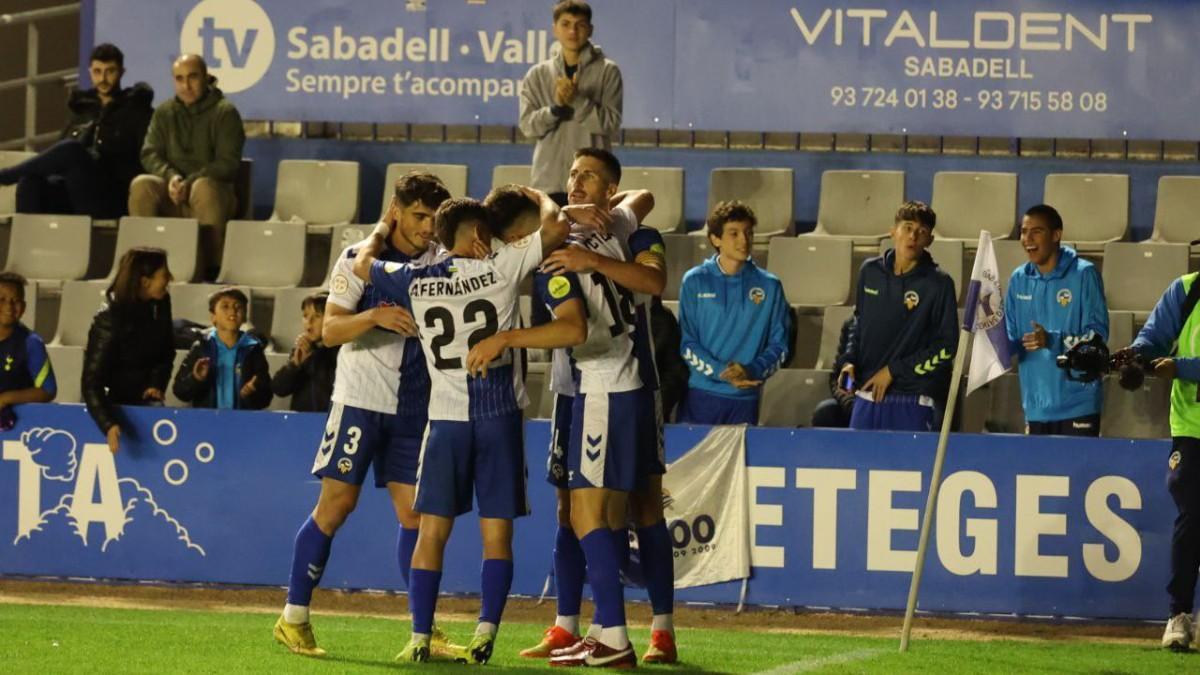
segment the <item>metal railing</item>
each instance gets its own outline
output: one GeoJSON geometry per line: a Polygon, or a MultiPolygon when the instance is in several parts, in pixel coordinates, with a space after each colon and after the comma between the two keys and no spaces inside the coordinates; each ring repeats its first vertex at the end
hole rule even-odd
{"type": "Polygon", "coordinates": [[[26,77],[0,82],[0,92],[21,88],[25,88],[24,130],[23,137],[0,141],[0,149],[11,149],[20,147],[32,151],[37,143],[57,138],[60,132],[56,131],[43,134],[36,134],[37,112],[37,84],[59,81],[65,84],[73,81],[77,74],[76,68],[65,69],[44,73],[38,73],[39,33],[37,22],[47,19],[79,14],[81,4],[77,2],[10,14],[0,14],[0,26],[18,25],[23,24],[27,26],[26,77]]]}

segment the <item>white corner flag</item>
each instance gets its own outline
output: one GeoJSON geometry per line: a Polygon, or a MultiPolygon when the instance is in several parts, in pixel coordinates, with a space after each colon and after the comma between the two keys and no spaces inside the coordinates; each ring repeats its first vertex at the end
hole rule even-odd
{"type": "Polygon", "coordinates": [[[972,349],[968,374],[967,395],[1010,369],[1011,355],[1005,324],[1004,292],[1001,283],[990,233],[985,230],[980,233],[980,238],[966,299],[962,330],[972,332],[972,349]]]}

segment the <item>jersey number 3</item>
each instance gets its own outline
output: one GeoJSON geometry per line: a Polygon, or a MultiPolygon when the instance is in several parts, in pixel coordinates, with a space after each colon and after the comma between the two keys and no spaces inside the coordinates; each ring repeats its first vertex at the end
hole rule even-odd
{"type": "MultiPolygon", "coordinates": [[[[433,307],[425,312],[424,319],[425,326],[432,329],[436,328],[440,329],[440,334],[433,338],[430,343],[431,350],[434,356],[434,367],[440,370],[456,370],[464,367],[460,357],[446,358],[442,355],[442,350],[453,342],[455,335],[455,320],[450,310],[444,307],[433,307]]],[[[479,342],[495,334],[498,330],[498,318],[495,306],[487,300],[477,299],[467,304],[463,311],[463,324],[475,323],[482,314],[484,325],[470,334],[467,346],[469,350],[479,342]]]]}

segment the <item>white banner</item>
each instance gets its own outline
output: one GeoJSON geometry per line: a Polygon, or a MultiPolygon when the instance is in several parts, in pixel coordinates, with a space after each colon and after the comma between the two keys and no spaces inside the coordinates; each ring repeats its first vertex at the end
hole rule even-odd
{"type": "Polygon", "coordinates": [[[665,515],[674,545],[675,588],[687,588],[746,578],[750,576],[750,538],[745,455],[746,426],[713,428],[702,441],[670,466],[663,480],[665,515]]]}

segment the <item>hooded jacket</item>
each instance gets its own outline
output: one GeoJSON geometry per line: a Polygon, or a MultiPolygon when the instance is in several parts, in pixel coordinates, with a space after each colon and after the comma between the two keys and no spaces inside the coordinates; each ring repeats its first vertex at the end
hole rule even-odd
{"type": "Polygon", "coordinates": [[[1062,246],[1055,267],[1049,274],[1042,274],[1034,263],[1028,262],[1013,271],[1005,300],[1005,323],[1011,351],[1018,359],[1022,401],[1026,420],[1036,422],[1063,421],[1100,413],[1103,397],[1102,382],[1098,380],[1088,383],[1067,380],[1066,371],[1057,367],[1055,359],[1078,340],[1086,341],[1096,336],[1107,342],[1109,332],[1107,308],[1101,276],[1092,263],[1079,258],[1073,248],[1062,246]],[[1033,330],[1033,321],[1047,330],[1047,347],[1030,352],[1024,349],[1021,336],[1033,330]]]}
{"type": "Polygon", "coordinates": [[[89,332],[81,381],[82,392],[88,411],[102,433],[106,433],[111,426],[119,424],[116,405],[144,405],[143,393],[149,388],[155,388],[165,393],[175,355],[173,340],[170,297],[145,302],[115,303],[110,299],[96,314],[89,332]]]}
{"type": "Polygon", "coordinates": [[[220,90],[210,84],[205,94],[192,107],[185,106],[177,97],[163,103],[154,111],[141,152],[141,162],[146,171],[168,181],[177,175],[189,181],[204,177],[228,183],[235,182],[240,164],[245,138],[242,121],[236,107],[225,98],[220,90]]]}
{"type": "Polygon", "coordinates": [[[615,62],[607,59],[599,47],[590,43],[580,51],[576,97],[567,107],[558,106],[554,97],[557,79],[566,76],[566,66],[561,53],[561,45],[556,43],[550,49],[550,58],[531,67],[522,82],[520,93],[519,128],[525,136],[536,140],[532,163],[532,187],[551,193],[565,191],[569,171],[576,150],[586,147],[610,149],[612,140],[621,127],[623,104],[623,84],[620,71],[615,62]]]}
{"type": "MultiPolygon", "coordinates": [[[[182,401],[191,403],[194,408],[218,408],[217,382],[218,350],[216,328],[210,328],[194,343],[181,364],[175,376],[174,393],[182,401]],[[198,382],[193,376],[193,369],[197,359],[210,358],[209,374],[204,382],[198,382]]],[[[269,367],[265,357],[263,342],[249,332],[242,332],[236,345],[234,391],[234,409],[261,410],[269,405],[273,397],[269,367]],[[256,376],[255,391],[247,398],[243,398],[240,393],[244,384],[256,376]]]]}
{"type": "Polygon", "coordinates": [[[61,138],[76,140],[83,144],[97,160],[96,175],[98,182],[98,195],[100,202],[95,216],[101,218],[114,218],[125,214],[130,183],[142,171],[140,152],[153,111],[152,104],[154,92],[147,84],[140,82],[131,87],[115,91],[109,105],[103,106],[95,89],[73,91],[68,101],[69,118],[61,138]]]}
{"type": "Polygon", "coordinates": [[[886,393],[930,396],[942,404],[946,399],[957,342],[957,308],[953,280],[937,266],[928,252],[924,252],[913,269],[901,276],[894,273],[895,251],[890,249],[885,255],[867,260],[860,270],[856,297],[855,322],[847,347],[845,361],[855,365],[855,387],[860,388],[877,372],[887,365],[894,381],[886,393]]]}

